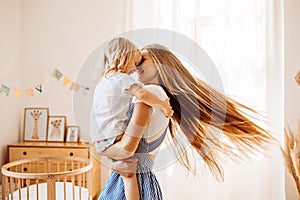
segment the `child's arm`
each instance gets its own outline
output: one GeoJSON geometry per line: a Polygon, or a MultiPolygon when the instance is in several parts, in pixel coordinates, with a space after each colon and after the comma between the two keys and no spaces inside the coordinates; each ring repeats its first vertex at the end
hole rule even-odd
{"type": "MultiPolygon", "coordinates": [[[[113,159],[117,160],[121,160],[126,159],[133,156],[134,155],[134,151],[128,151],[128,150],[124,148],[123,143],[119,142],[116,142],[108,147],[108,148],[101,152],[97,152],[101,155],[106,156],[113,159]]],[[[141,139],[139,138],[135,138],[133,139],[137,141],[134,143],[139,143],[137,142],[141,139]]],[[[120,141],[124,141],[126,137],[120,141]]]]}
{"type": "Polygon", "coordinates": [[[164,101],[161,100],[156,96],[150,92],[140,86],[136,84],[133,84],[128,90],[129,92],[141,101],[146,104],[152,107],[155,106],[162,110],[166,116],[166,117],[170,117],[173,115],[173,111],[172,108],[169,103],[169,98],[168,98],[164,101]]]}

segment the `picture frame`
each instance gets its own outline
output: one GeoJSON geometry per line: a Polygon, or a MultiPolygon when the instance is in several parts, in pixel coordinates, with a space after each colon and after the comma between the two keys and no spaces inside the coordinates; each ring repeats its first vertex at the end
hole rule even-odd
{"type": "Polygon", "coordinates": [[[47,141],[54,142],[64,142],[65,133],[66,123],[66,116],[49,116],[48,119],[48,128],[47,141]]]}
{"type": "Polygon", "coordinates": [[[300,72],[299,70],[295,77],[295,79],[299,86],[300,86],[300,72]]]}
{"type": "Polygon", "coordinates": [[[78,142],[79,140],[79,135],[80,133],[79,126],[67,126],[66,142],[78,142]]]}
{"type": "Polygon", "coordinates": [[[49,110],[48,108],[36,107],[26,107],[24,110],[24,115],[23,136],[23,141],[46,141],[47,137],[48,123],[49,110]]]}

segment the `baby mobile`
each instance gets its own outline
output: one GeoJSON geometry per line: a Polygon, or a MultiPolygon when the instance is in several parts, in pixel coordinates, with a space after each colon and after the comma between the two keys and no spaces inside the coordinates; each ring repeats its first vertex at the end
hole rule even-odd
{"type": "MultiPolygon", "coordinates": [[[[43,88],[42,84],[39,84],[34,87],[23,90],[9,87],[9,86],[2,84],[1,85],[0,90],[0,94],[3,94],[8,97],[12,91],[17,99],[19,98],[21,93],[25,93],[24,94],[26,98],[35,96],[35,93],[43,93],[43,88]]],[[[69,84],[70,83],[71,84],[69,89],[72,91],[77,92],[81,90],[85,96],[89,91],[90,87],[81,85],[73,81],[72,81],[66,76],[56,69],[53,74],[53,75],[59,82],[63,77],[63,86],[65,86],[69,84]]]]}

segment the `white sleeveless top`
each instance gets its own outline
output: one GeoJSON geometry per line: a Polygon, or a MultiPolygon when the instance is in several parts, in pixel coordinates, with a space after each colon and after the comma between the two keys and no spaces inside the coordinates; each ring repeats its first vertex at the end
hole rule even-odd
{"type": "MultiPolygon", "coordinates": [[[[151,118],[149,124],[145,130],[143,136],[146,140],[149,143],[155,140],[161,136],[165,131],[168,126],[169,122],[170,119],[165,117],[165,114],[160,110],[158,108],[152,107],[152,111],[151,118]]],[[[168,97],[164,90],[160,86],[156,85],[145,85],[143,88],[147,90],[155,95],[160,99],[164,101],[168,97]]],[[[141,101],[135,98],[134,97],[133,102],[135,104],[140,102],[141,101]]],[[[159,148],[157,148],[150,154],[155,155],[159,148]]]]}

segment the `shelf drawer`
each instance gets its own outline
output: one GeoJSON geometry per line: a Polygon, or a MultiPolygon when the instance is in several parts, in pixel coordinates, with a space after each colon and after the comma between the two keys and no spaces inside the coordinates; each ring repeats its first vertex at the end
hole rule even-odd
{"type": "Polygon", "coordinates": [[[64,157],[70,156],[86,158],[88,159],[89,158],[89,154],[88,149],[59,148],[33,148],[10,147],[9,150],[9,162],[22,159],[38,157],[44,157],[51,156],[51,157],[66,156],[64,157]]]}

